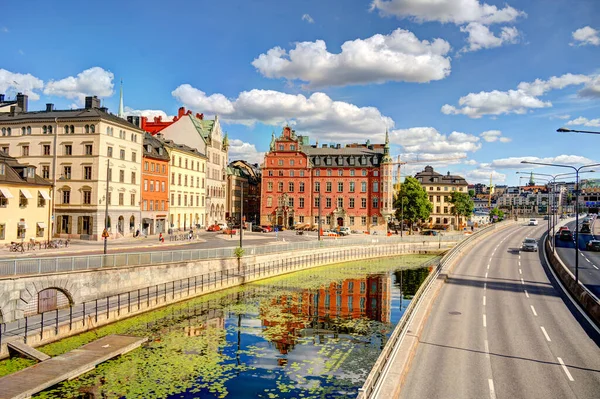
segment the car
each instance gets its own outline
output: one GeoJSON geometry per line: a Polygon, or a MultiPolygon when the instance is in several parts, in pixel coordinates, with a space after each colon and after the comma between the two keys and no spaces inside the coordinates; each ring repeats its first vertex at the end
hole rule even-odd
{"type": "Polygon", "coordinates": [[[207,231],[215,232],[221,230],[221,227],[219,225],[215,224],[208,226],[207,231]]]}
{"type": "Polygon", "coordinates": [[[559,232],[565,230],[569,231],[569,228],[566,226],[562,226],[559,228],[559,232]]]}
{"type": "Polygon", "coordinates": [[[570,230],[566,229],[567,230],[561,230],[559,233],[559,239],[565,241],[572,240],[572,234],[570,230]]]}
{"type": "Polygon", "coordinates": [[[267,230],[261,226],[255,225],[253,225],[252,228],[252,232],[259,232],[263,233],[267,232],[267,230]]]}
{"type": "Polygon", "coordinates": [[[586,249],[590,251],[593,251],[600,252],[600,240],[591,240],[586,243],[586,249]]]}
{"type": "Polygon", "coordinates": [[[587,234],[591,233],[591,226],[589,220],[588,222],[584,222],[581,224],[580,231],[582,233],[587,234]]]}
{"type": "Polygon", "coordinates": [[[543,219],[544,220],[549,220],[549,216],[547,215],[545,215],[543,219]]]}
{"type": "Polygon", "coordinates": [[[217,224],[221,230],[227,229],[228,228],[227,224],[223,223],[219,223],[217,224]]]}
{"type": "Polygon", "coordinates": [[[532,238],[525,238],[525,239],[522,244],[521,250],[524,251],[538,252],[538,244],[536,239],[532,238]]]}
{"type": "Polygon", "coordinates": [[[347,236],[350,235],[350,231],[349,227],[340,227],[339,230],[339,234],[343,236],[347,236]]]}
{"type": "Polygon", "coordinates": [[[265,232],[272,232],[273,230],[272,226],[264,225],[260,227],[262,227],[264,231],[265,232]]]}
{"type": "Polygon", "coordinates": [[[531,226],[537,226],[538,224],[538,223],[537,219],[531,218],[529,221],[528,225],[531,226]]]}
{"type": "Polygon", "coordinates": [[[438,232],[433,230],[426,230],[428,231],[424,231],[423,230],[422,235],[426,235],[437,236],[438,234],[438,232]]]}

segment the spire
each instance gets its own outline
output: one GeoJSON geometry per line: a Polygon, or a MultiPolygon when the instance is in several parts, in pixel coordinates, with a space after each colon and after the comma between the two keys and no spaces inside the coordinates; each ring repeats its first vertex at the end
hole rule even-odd
{"type": "Polygon", "coordinates": [[[121,78],[120,87],[120,100],[119,104],[118,117],[123,118],[124,118],[123,96],[123,82],[121,78]]]}
{"type": "Polygon", "coordinates": [[[535,184],[533,174],[533,173],[532,171],[530,175],[529,186],[534,186],[535,184]]]}
{"type": "Polygon", "coordinates": [[[272,136],[270,144],[270,150],[273,151],[275,150],[275,134],[273,130],[272,132],[272,136]]]}
{"type": "Polygon", "coordinates": [[[226,131],[222,143],[223,151],[228,151],[229,145],[228,133],[226,131]]]}
{"type": "Polygon", "coordinates": [[[390,155],[389,136],[389,134],[387,129],[386,127],[385,140],[384,151],[383,155],[382,162],[387,163],[387,162],[391,162],[393,161],[390,155]]]}

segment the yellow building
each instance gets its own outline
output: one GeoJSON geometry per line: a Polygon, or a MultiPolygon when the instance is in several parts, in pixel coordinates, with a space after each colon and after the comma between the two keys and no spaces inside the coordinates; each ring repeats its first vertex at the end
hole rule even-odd
{"type": "Polygon", "coordinates": [[[195,149],[184,145],[177,144],[170,140],[164,140],[162,135],[159,133],[153,137],[163,141],[171,160],[169,166],[170,174],[169,194],[170,198],[169,215],[169,227],[175,231],[187,231],[191,228],[202,228],[208,226],[205,215],[206,205],[206,156],[195,149]]]}
{"type": "MultiPolygon", "coordinates": [[[[453,205],[449,202],[453,191],[468,193],[468,183],[462,176],[450,175],[450,171],[445,175],[435,172],[432,166],[426,166],[423,171],[416,174],[415,177],[424,188],[429,196],[429,200],[433,205],[433,209],[428,222],[430,228],[448,228],[457,229],[456,222],[456,218],[452,213],[453,205]]],[[[466,223],[463,217],[458,217],[458,228],[466,223]]]]}
{"type": "Polygon", "coordinates": [[[36,241],[47,241],[49,237],[49,227],[51,204],[50,198],[51,184],[37,175],[35,166],[20,165],[16,159],[0,151],[0,244],[8,244],[12,242],[28,242],[32,239],[36,241]]]}
{"type": "Polygon", "coordinates": [[[16,158],[23,164],[36,166],[41,177],[54,183],[52,198],[56,198],[54,206],[54,222],[51,227],[55,236],[95,240],[100,240],[105,223],[105,208],[108,201],[108,219],[110,238],[130,237],[140,226],[141,218],[140,195],[143,131],[136,126],[100,107],[100,100],[96,97],[86,97],[84,109],[55,110],[52,104],[47,104],[45,111],[27,112],[27,96],[19,95],[19,107],[11,106],[10,112],[0,112],[0,150],[16,158]]]}

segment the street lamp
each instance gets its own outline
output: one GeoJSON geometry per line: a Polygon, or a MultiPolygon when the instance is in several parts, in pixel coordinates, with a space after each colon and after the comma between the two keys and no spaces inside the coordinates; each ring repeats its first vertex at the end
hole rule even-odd
{"type": "Polygon", "coordinates": [[[562,133],[579,133],[596,134],[600,134],[600,132],[591,131],[577,130],[569,129],[564,127],[560,127],[562,128],[557,129],[557,132],[562,133]]]}
{"type": "Polygon", "coordinates": [[[109,189],[110,175],[109,177],[110,169],[110,161],[111,160],[107,159],[107,172],[106,182],[105,205],[105,228],[102,235],[104,239],[104,245],[103,252],[106,256],[107,252],[107,248],[108,230],[108,209],[109,189]]]}
{"type": "Polygon", "coordinates": [[[576,178],[576,188],[575,192],[576,196],[576,210],[575,243],[575,280],[578,284],[578,276],[579,272],[578,268],[579,262],[579,243],[578,239],[579,217],[579,174],[581,169],[596,166],[600,166],[600,163],[593,164],[580,166],[579,168],[569,165],[553,164],[549,163],[533,162],[524,160],[520,162],[523,164],[529,164],[545,166],[549,166],[566,168],[570,168],[575,170],[576,178]]]}
{"type": "Polygon", "coordinates": [[[244,225],[245,219],[243,215],[243,207],[244,199],[243,195],[244,185],[242,181],[240,184],[240,248],[242,248],[243,232],[244,225]]]}
{"type": "Polygon", "coordinates": [[[321,227],[322,229],[321,222],[321,199],[320,188],[319,186],[318,199],[318,241],[320,241],[322,240],[321,235],[321,227]]]}

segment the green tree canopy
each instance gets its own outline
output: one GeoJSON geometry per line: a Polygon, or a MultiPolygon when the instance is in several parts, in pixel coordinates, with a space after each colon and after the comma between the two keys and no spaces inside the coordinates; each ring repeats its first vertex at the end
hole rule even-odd
{"type": "Polygon", "coordinates": [[[504,212],[499,209],[499,208],[496,207],[492,209],[489,214],[491,219],[493,223],[494,221],[493,216],[498,216],[497,220],[495,221],[500,221],[504,219],[504,212]]]}
{"type": "Polygon", "coordinates": [[[409,221],[411,225],[420,220],[427,220],[429,217],[433,209],[433,204],[429,201],[427,193],[416,178],[412,177],[406,177],[397,194],[396,200],[394,205],[396,209],[396,218],[399,220],[403,219],[409,221]]]}
{"type": "Polygon", "coordinates": [[[452,210],[452,214],[456,216],[456,225],[458,229],[458,217],[463,216],[466,218],[470,216],[473,212],[474,206],[474,202],[467,193],[459,192],[453,191],[449,202],[453,204],[452,210]]]}
{"type": "Polygon", "coordinates": [[[468,194],[471,198],[475,197],[475,190],[470,189],[469,191],[468,189],[468,194]]]}

